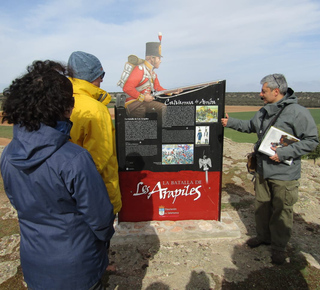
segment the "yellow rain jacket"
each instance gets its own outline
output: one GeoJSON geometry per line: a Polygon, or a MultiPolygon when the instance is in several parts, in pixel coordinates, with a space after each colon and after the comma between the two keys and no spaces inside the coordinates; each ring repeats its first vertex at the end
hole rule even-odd
{"type": "Polygon", "coordinates": [[[70,78],[73,88],[75,103],[71,118],[73,125],[70,133],[72,142],[88,150],[94,161],[98,171],[102,177],[109,193],[110,200],[114,207],[114,214],[118,213],[122,206],[121,196],[119,184],[118,169],[118,165],[116,153],[115,130],[107,105],[111,101],[111,97],[107,92],[96,86],[84,80],[74,78],[70,78]]]}

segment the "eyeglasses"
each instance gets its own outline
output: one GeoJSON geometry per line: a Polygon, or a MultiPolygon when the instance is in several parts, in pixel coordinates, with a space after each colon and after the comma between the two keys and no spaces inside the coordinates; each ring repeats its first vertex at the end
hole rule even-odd
{"type": "Polygon", "coordinates": [[[272,75],[279,88],[280,88],[280,86],[275,76],[273,75],[272,75]]]}
{"type": "Polygon", "coordinates": [[[105,75],[105,72],[104,71],[100,77],[102,81],[105,75]]]}

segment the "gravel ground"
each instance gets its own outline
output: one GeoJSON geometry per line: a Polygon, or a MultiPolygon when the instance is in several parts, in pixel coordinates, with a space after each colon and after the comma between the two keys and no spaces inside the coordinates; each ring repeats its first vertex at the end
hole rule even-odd
{"type": "MultiPolygon", "coordinates": [[[[276,266],[271,263],[270,252],[270,247],[264,245],[252,250],[245,245],[246,240],[255,234],[254,218],[253,211],[254,193],[250,175],[245,172],[245,154],[251,150],[252,145],[235,143],[225,138],[222,196],[222,211],[228,213],[239,228],[241,234],[240,238],[211,239],[188,241],[173,241],[161,243],[157,237],[147,243],[142,238],[140,242],[131,243],[123,245],[111,245],[110,256],[111,264],[116,265],[118,271],[105,273],[103,280],[109,289],[253,289],[320,289],[320,249],[319,245],[320,223],[319,201],[320,193],[319,166],[307,161],[303,161],[303,165],[299,199],[295,207],[293,235],[288,248],[288,257],[285,264],[281,266],[276,266]]],[[[19,238],[16,217],[4,194],[0,188],[0,227],[1,231],[0,248],[0,289],[25,289],[19,264],[19,238]]]]}

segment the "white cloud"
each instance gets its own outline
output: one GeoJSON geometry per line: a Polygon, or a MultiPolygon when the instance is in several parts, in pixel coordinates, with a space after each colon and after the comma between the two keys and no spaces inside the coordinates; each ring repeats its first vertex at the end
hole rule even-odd
{"type": "Polygon", "coordinates": [[[128,55],[132,53],[144,58],[145,43],[149,41],[157,41],[157,35],[160,30],[163,34],[162,45],[163,61],[158,73],[161,85],[167,88],[219,79],[227,79],[227,91],[260,91],[259,81],[264,75],[276,72],[284,73],[292,87],[298,91],[320,91],[319,63],[320,2],[308,0],[300,1],[296,0],[274,1],[229,0],[221,1],[204,0],[194,1],[169,0],[159,1],[100,0],[90,4],[86,1],[58,0],[54,1],[35,1],[23,7],[25,11],[21,12],[18,5],[0,12],[0,38],[2,45],[0,49],[1,58],[0,91],[16,77],[35,59],[52,59],[66,62],[72,51],[81,50],[94,54],[100,59],[106,71],[106,77],[101,87],[109,91],[118,91],[116,85],[128,55]]]}

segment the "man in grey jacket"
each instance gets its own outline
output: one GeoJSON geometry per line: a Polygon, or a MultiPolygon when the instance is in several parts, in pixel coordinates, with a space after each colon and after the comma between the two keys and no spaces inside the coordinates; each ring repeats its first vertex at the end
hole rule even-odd
{"type": "Polygon", "coordinates": [[[299,105],[296,97],[292,89],[288,88],[286,78],[281,74],[274,74],[264,77],[261,81],[262,89],[260,95],[264,105],[254,116],[251,120],[240,120],[229,117],[227,113],[225,118],[221,119],[222,125],[236,130],[241,132],[252,133],[257,133],[259,139],[263,136],[266,128],[280,110],[284,108],[276,120],[275,127],[300,139],[300,141],[284,147],[274,148],[270,146],[274,153],[271,157],[261,153],[257,153],[257,167],[255,175],[255,191],[256,195],[255,206],[255,216],[257,236],[249,239],[246,244],[252,248],[262,245],[271,245],[272,253],[272,262],[276,264],[283,264],[286,258],[286,246],[291,236],[293,221],[293,206],[298,199],[298,194],[299,180],[301,173],[301,156],[315,149],[319,142],[317,128],[314,120],[307,109],[299,105]],[[282,162],[290,158],[293,159],[292,165],[288,165],[282,162]]]}

